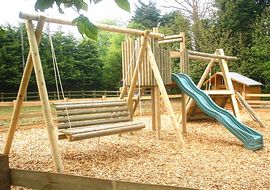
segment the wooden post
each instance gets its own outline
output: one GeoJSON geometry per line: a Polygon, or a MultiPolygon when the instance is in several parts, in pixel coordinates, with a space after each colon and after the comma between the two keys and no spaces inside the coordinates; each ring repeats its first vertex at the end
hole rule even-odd
{"type": "MultiPolygon", "coordinates": [[[[181,71],[182,73],[187,74],[188,55],[186,55],[187,52],[185,48],[185,35],[182,31],[180,34],[182,39],[182,41],[180,41],[180,65],[181,71]]],[[[187,131],[186,127],[187,123],[187,119],[186,104],[187,99],[186,95],[182,90],[181,93],[181,104],[182,122],[182,131],[184,135],[187,131]]]]}
{"type": "MultiPolygon", "coordinates": [[[[227,90],[228,90],[233,93],[230,95],[231,99],[231,102],[234,115],[240,120],[241,120],[238,104],[235,96],[234,89],[231,78],[229,75],[229,71],[227,63],[224,59],[221,59],[219,63],[222,71],[225,84],[227,90]]],[[[219,49],[219,54],[223,56],[224,56],[224,52],[223,49],[219,49]]]]}
{"type": "MultiPolygon", "coordinates": [[[[215,58],[212,58],[208,64],[204,72],[197,85],[198,88],[201,88],[210,71],[213,66],[213,65],[215,62],[215,58]]],[[[188,112],[191,107],[193,103],[193,99],[189,98],[188,98],[186,105],[186,113],[188,113],[188,112]]],[[[217,49],[214,54],[216,55],[218,51],[217,49]]],[[[183,116],[179,119],[180,121],[181,122],[182,122],[182,118],[183,116]]]]}
{"type": "MultiPolygon", "coordinates": [[[[5,143],[3,154],[8,155],[10,151],[14,137],[17,126],[18,126],[19,116],[21,109],[26,93],[29,82],[33,68],[33,63],[31,53],[29,52],[27,60],[22,78],[17,96],[16,103],[14,107],[7,136],[6,145],[5,143]]],[[[40,19],[36,28],[36,32],[35,33],[38,45],[40,43],[43,29],[45,21],[45,17],[40,17],[40,19]]]]}
{"type": "Polygon", "coordinates": [[[175,131],[177,139],[181,146],[184,145],[184,141],[180,131],[179,130],[177,126],[177,122],[174,114],[173,109],[171,104],[166,90],[163,82],[158,68],[152,51],[149,42],[147,42],[147,48],[149,57],[150,65],[154,74],[154,76],[158,85],[158,87],[160,91],[167,111],[170,117],[171,122],[175,131]]]}
{"type": "Polygon", "coordinates": [[[156,135],[157,139],[161,139],[161,123],[160,108],[160,91],[158,86],[155,86],[154,88],[155,100],[154,98],[155,110],[155,118],[154,118],[156,126],[155,125],[156,131],[156,135]]]}
{"type": "Polygon", "coordinates": [[[1,102],[5,101],[4,100],[4,94],[5,93],[1,92],[1,102]]]}
{"type": "Polygon", "coordinates": [[[264,128],[266,127],[266,125],[255,112],[251,107],[245,100],[244,97],[242,97],[240,93],[236,91],[236,93],[238,97],[239,102],[241,103],[243,107],[247,110],[253,120],[259,123],[260,126],[264,128]]]}
{"type": "Polygon", "coordinates": [[[47,91],[46,85],[45,81],[42,67],[37,43],[34,32],[33,25],[32,21],[28,20],[26,22],[26,26],[29,43],[30,47],[30,51],[32,56],[35,73],[40,98],[42,105],[44,118],[46,127],[47,127],[48,136],[51,147],[52,155],[55,165],[57,173],[58,172],[63,172],[63,166],[59,150],[58,149],[57,138],[56,129],[55,131],[52,115],[49,101],[47,91]]]}
{"type": "Polygon", "coordinates": [[[156,131],[156,122],[155,117],[156,119],[155,113],[156,115],[155,99],[155,87],[152,87],[151,90],[151,107],[152,121],[152,130],[155,131],[156,131]]]}
{"type": "Polygon", "coordinates": [[[152,117],[152,130],[156,131],[156,135],[157,139],[161,139],[161,124],[160,107],[160,92],[158,86],[155,85],[155,86],[151,88],[151,103],[152,111],[151,109],[152,117]]]}
{"type": "Polygon", "coordinates": [[[243,99],[246,100],[246,86],[247,85],[243,84],[243,88],[242,95],[243,99]]]}
{"type": "Polygon", "coordinates": [[[0,189],[3,190],[10,190],[11,188],[10,180],[9,165],[8,156],[6,155],[1,155],[0,153],[0,189]]]}
{"type": "Polygon", "coordinates": [[[123,99],[124,98],[127,91],[127,87],[128,89],[127,85],[123,85],[123,88],[122,86],[120,94],[119,99],[123,99]]]}
{"type": "Polygon", "coordinates": [[[145,31],[145,33],[142,44],[140,48],[138,58],[136,62],[136,66],[135,67],[134,72],[130,86],[129,93],[128,91],[127,104],[131,114],[133,111],[133,105],[132,107],[133,102],[132,100],[138,77],[138,70],[140,69],[142,61],[144,57],[146,45],[147,45],[148,37],[150,32],[149,31],[145,31]]]}

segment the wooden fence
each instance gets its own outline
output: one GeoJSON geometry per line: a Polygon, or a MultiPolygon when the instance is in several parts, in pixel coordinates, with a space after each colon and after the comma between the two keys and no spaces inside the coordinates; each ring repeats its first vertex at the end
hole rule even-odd
{"type": "Polygon", "coordinates": [[[84,177],[72,175],[54,173],[46,172],[34,171],[14,169],[9,168],[8,156],[0,155],[0,190],[10,190],[12,186],[18,186],[35,189],[58,190],[112,190],[155,190],[153,189],[162,190],[191,190],[191,188],[177,187],[173,186],[157,185],[138,183],[110,180],[94,178],[84,177]]]}
{"type": "MultiPolygon", "coordinates": [[[[119,97],[120,93],[120,91],[64,91],[65,97],[70,99],[89,98],[93,98],[112,97],[119,97]]],[[[4,102],[16,100],[17,93],[10,93],[0,92],[0,102],[4,102]]],[[[39,100],[39,96],[38,92],[28,92],[25,100],[28,101],[35,101],[39,100]]],[[[57,92],[55,91],[51,92],[48,92],[49,99],[52,100],[57,100],[58,98],[57,92]]],[[[62,95],[60,95],[61,100],[62,99],[62,95]]]]}
{"type": "Polygon", "coordinates": [[[245,94],[245,98],[250,106],[253,108],[265,109],[269,109],[270,107],[270,94],[245,94]],[[253,100],[249,98],[255,98],[256,96],[257,100],[253,100]]]}

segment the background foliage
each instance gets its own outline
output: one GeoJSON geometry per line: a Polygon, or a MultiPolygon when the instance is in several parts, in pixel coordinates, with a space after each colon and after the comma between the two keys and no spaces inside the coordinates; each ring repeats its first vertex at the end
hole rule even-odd
{"type": "MultiPolygon", "coordinates": [[[[270,86],[270,11],[268,0],[239,0],[235,1],[231,0],[212,0],[205,11],[214,10],[206,16],[202,16],[200,7],[199,0],[188,0],[189,4],[183,9],[182,4],[177,5],[168,3],[165,7],[170,7],[169,12],[162,14],[162,10],[152,1],[145,3],[139,0],[136,5],[136,10],[127,27],[145,30],[158,26],[160,32],[168,35],[177,34],[181,31],[186,33],[187,39],[187,48],[194,50],[212,53],[218,48],[223,48],[226,55],[233,55],[239,57],[238,61],[229,63],[230,70],[237,72],[254,79],[264,84],[263,88],[265,92],[269,92],[270,86]]],[[[88,90],[101,89],[114,90],[119,88],[121,79],[121,43],[124,39],[124,35],[100,31],[96,34],[99,40],[95,41],[87,39],[80,40],[75,38],[72,34],[66,34],[60,29],[52,34],[55,49],[63,84],[65,90],[88,90]]],[[[23,28],[25,50],[24,57],[27,58],[28,46],[27,38],[25,33],[24,26],[14,26],[6,25],[0,27],[0,91],[7,92],[16,92],[18,88],[23,70],[20,33],[23,28]]],[[[54,76],[48,32],[45,32],[40,46],[41,58],[43,64],[48,90],[55,90],[54,76]]],[[[198,81],[207,63],[195,61],[190,61],[190,67],[191,75],[195,81],[198,81]]],[[[36,91],[36,84],[33,76],[29,88],[30,91],[36,91]]],[[[117,1],[125,10],[129,9],[129,5],[126,0],[122,5],[122,1],[117,1]]],[[[79,11],[86,8],[79,5],[70,4],[65,7],[74,6],[79,11]]],[[[172,64],[174,65],[173,71],[178,71],[178,60],[172,64]]],[[[106,21],[105,24],[119,25],[117,21],[106,21]]],[[[168,46],[164,46],[164,48],[179,48],[176,44],[168,46]]],[[[80,2],[83,6],[82,0],[75,2],[80,2]]],[[[83,19],[78,22],[85,22],[83,19]]],[[[43,9],[48,8],[44,5],[43,9]]],[[[38,0],[39,3],[44,1],[38,0]]],[[[180,3],[184,1],[176,1],[180,3]]]]}

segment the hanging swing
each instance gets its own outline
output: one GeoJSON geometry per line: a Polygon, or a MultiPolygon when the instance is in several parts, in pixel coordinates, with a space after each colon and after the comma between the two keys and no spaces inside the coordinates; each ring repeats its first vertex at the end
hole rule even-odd
{"type": "Polygon", "coordinates": [[[49,29],[49,39],[51,47],[54,68],[55,74],[56,85],[58,93],[58,97],[60,100],[58,83],[61,90],[62,96],[64,101],[62,102],[54,103],[57,115],[58,139],[68,139],[68,141],[75,141],[97,137],[105,136],[140,130],[146,127],[142,122],[133,121],[132,115],[129,111],[126,101],[123,99],[112,100],[96,101],[89,101],[67,102],[66,101],[57,62],[55,54],[51,35],[49,29]]]}

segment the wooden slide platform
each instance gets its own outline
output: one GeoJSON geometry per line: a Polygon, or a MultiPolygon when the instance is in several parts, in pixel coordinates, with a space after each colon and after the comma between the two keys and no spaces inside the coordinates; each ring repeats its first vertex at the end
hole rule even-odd
{"type": "MultiPolygon", "coordinates": [[[[225,108],[226,105],[229,100],[230,95],[233,94],[229,91],[227,90],[206,90],[205,92],[208,94],[217,105],[223,108],[225,108]]],[[[193,100],[192,106],[187,113],[187,119],[188,121],[199,120],[208,119],[212,119],[212,118],[208,116],[203,112],[200,109],[196,104],[193,100]]]]}

